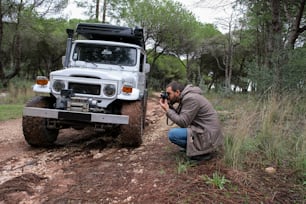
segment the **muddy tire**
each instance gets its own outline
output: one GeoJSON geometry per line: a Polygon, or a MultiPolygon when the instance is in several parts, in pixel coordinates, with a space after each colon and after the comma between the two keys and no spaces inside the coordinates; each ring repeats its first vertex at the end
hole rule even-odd
{"type": "MultiPolygon", "coordinates": [[[[56,141],[59,131],[58,129],[48,129],[47,126],[47,119],[39,117],[23,116],[22,120],[23,132],[25,139],[29,145],[30,145],[34,147],[46,147],[51,145],[56,141]]],[[[53,98],[49,97],[45,97],[37,96],[39,97],[35,97],[29,101],[26,105],[26,107],[51,108],[52,108],[52,104],[55,102],[53,98]]]]}
{"type": "Polygon", "coordinates": [[[142,101],[143,111],[143,119],[142,117],[143,123],[143,129],[145,129],[146,123],[147,108],[148,95],[146,91],[144,97],[142,101]]]}
{"type": "Polygon", "coordinates": [[[128,147],[139,147],[142,143],[142,137],[144,129],[144,102],[142,101],[136,101],[134,102],[127,102],[123,104],[121,112],[122,115],[128,115],[129,117],[129,124],[120,126],[121,132],[121,133],[118,138],[119,143],[123,146],[128,147]]]}

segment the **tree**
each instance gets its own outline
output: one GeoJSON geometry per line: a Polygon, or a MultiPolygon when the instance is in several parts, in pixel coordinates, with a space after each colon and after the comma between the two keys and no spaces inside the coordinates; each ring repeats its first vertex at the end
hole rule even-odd
{"type": "MultiPolygon", "coordinates": [[[[306,17],[305,5],[306,1],[305,0],[293,1],[287,1],[271,0],[267,1],[261,0],[255,1],[242,1],[240,2],[248,8],[247,18],[248,29],[252,30],[256,37],[256,54],[255,58],[257,65],[253,67],[258,69],[257,72],[263,74],[270,73],[270,78],[267,78],[268,82],[262,91],[264,91],[270,87],[274,91],[280,93],[285,86],[285,71],[286,63],[288,63],[288,49],[294,49],[299,38],[304,32],[306,28],[304,24],[306,17]]],[[[257,84],[263,82],[257,80],[257,84]]],[[[252,79],[256,81],[256,78],[252,79]]]]}
{"type": "Polygon", "coordinates": [[[305,21],[306,17],[306,13],[305,8],[306,0],[301,0],[299,1],[290,1],[287,5],[284,1],[284,5],[283,7],[284,11],[288,24],[289,28],[288,29],[289,33],[288,34],[288,40],[285,47],[289,48],[294,49],[296,42],[298,38],[306,29],[305,21]]]}
{"type": "MultiPolygon", "coordinates": [[[[88,17],[90,19],[95,19],[96,23],[97,22],[99,21],[100,11],[100,0],[84,1],[79,0],[75,0],[75,4],[76,3],[78,7],[85,8],[86,8],[85,12],[84,12],[88,17]]],[[[103,1],[104,3],[102,3],[106,5],[106,2],[107,1],[103,1]]],[[[102,22],[105,22],[105,19],[103,19],[102,22]]],[[[104,10],[104,5],[103,8],[104,10]]],[[[104,13],[103,14],[104,16],[104,13]]]]}
{"type": "MultiPolygon", "coordinates": [[[[164,89],[165,86],[173,80],[184,81],[186,82],[185,78],[186,74],[186,70],[184,66],[182,65],[180,61],[177,60],[176,56],[168,55],[161,55],[156,61],[154,69],[151,69],[150,76],[150,87],[155,90],[160,90],[164,89]]],[[[149,57],[149,61],[150,63],[153,59],[149,57]]]]}
{"type": "MultiPolygon", "coordinates": [[[[234,46],[235,47],[236,45],[234,41],[233,31],[234,33],[233,29],[235,29],[233,15],[235,14],[232,14],[228,22],[228,31],[226,35],[225,33],[226,38],[224,39],[226,39],[224,47],[224,59],[223,61],[225,73],[225,91],[226,93],[230,93],[231,91],[231,84],[233,68],[234,46]]],[[[218,63],[218,64],[220,68],[220,63],[218,63]]]]}
{"type": "Polygon", "coordinates": [[[65,54],[67,35],[65,31],[68,28],[75,28],[79,21],[80,20],[75,19],[68,22],[64,19],[50,19],[38,18],[32,17],[31,22],[33,23],[32,27],[24,30],[22,38],[23,38],[22,49],[22,61],[24,66],[21,72],[26,79],[32,79],[38,75],[42,75],[47,76],[50,72],[61,68],[62,66],[61,59],[65,54]],[[30,47],[32,49],[26,49],[30,47]]]}
{"type": "Polygon", "coordinates": [[[156,0],[153,1],[145,0],[132,2],[128,8],[121,13],[122,18],[130,25],[138,25],[144,28],[146,35],[145,40],[148,47],[152,48],[148,54],[152,57],[152,68],[154,69],[155,64],[159,57],[165,54],[176,56],[177,58],[186,69],[187,79],[191,81],[190,67],[189,66],[190,59],[196,57],[202,42],[208,33],[203,31],[208,31],[213,33],[217,33],[216,29],[211,25],[207,26],[199,23],[191,12],[187,10],[179,3],[168,0],[164,1],[156,0]],[[184,61],[180,58],[184,57],[184,61]]]}
{"type": "Polygon", "coordinates": [[[85,9],[85,13],[88,17],[88,19],[95,19],[96,22],[99,22],[106,23],[114,20],[118,22],[120,21],[120,14],[130,3],[134,1],[135,0],[111,0],[113,1],[107,0],[102,0],[104,1],[98,0],[85,1],[79,0],[74,0],[74,1],[77,5],[77,6],[85,9]],[[101,18],[100,20],[100,16],[102,12],[102,20],[101,18]],[[108,16],[109,20],[106,19],[108,16]],[[101,10],[102,7],[102,11],[101,10]]]}
{"type": "Polygon", "coordinates": [[[0,78],[3,86],[7,86],[10,79],[14,77],[20,72],[22,64],[21,65],[22,36],[21,31],[25,28],[31,27],[31,23],[28,22],[26,16],[29,16],[29,14],[38,15],[45,15],[52,12],[56,12],[64,8],[67,4],[67,0],[59,0],[55,1],[47,0],[38,0],[34,1],[26,0],[22,0],[19,2],[12,0],[6,1],[0,0],[0,60],[0,78]],[[3,50],[4,34],[4,29],[12,29],[13,37],[10,42],[6,41],[7,45],[10,46],[9,55],[5,55],[3,50]]]}

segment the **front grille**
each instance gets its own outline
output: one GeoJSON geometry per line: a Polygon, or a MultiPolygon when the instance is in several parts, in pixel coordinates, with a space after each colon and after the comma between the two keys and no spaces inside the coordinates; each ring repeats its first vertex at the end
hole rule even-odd
{"type": "Polygon", "coordinates": [[[72,89],[74,93],[85,94],[96,95],[100,95],[101,87],[100,85],[85,84],[77,83],[70,82],[68,86],[70,90],[71,89],[72,89]]]}

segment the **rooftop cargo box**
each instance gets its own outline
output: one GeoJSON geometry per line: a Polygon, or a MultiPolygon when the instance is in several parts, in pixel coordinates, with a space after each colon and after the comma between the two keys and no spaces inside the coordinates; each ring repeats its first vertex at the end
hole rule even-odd
{"type": "Polygon", "coordinates": [[[77,34],[81,35],[87,39],[92,40],[104,40],[109,41],[122,42],[134,44],[138,45],[144,48],[144,46],[143,29],[135,27],[134,29],[128,27],[109,25],[110,24],[94,23],[80,23],[77,25],[76,32],[77,34]]]}

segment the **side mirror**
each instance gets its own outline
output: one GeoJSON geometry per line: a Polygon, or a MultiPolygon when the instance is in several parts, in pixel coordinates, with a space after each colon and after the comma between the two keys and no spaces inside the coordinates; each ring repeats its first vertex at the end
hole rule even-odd
{"type": "Polygon", "coordinates": [[[144,69],[145,73],[149,73],[150,71],[150,64],[146,63],[144,65],[145,71],[144,69]]]}

